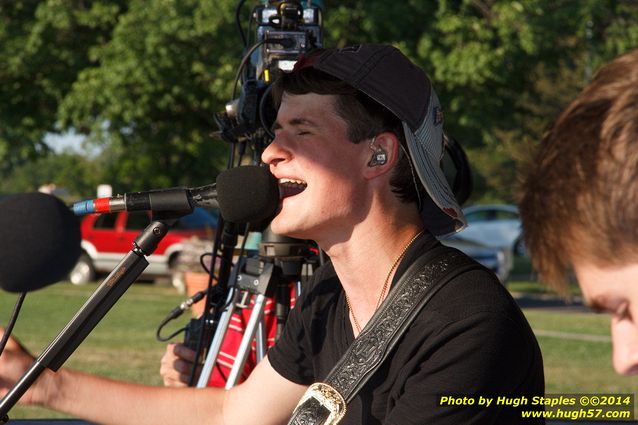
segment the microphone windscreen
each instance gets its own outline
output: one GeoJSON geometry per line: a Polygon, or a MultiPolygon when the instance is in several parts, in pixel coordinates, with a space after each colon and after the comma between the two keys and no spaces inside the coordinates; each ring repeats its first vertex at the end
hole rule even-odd
{"type": "Polygon", "coordinates": [[[251,166],[240,166],[223,171],[218,176],[216,182],[217,196],[220,212],[224,220],[235,223],[252,223],[274,218],[279,204],[279,190],[278,183],[267,167],[251,166]]]}
{"type": "Polygon", "coordinates": [[[10,292],[28,292],[65,279],[78,260],[81,252],[81,237],[79,221],[67,206],[56,197],[42,193],[24,193],[7,197],[0,201],[0,284],[0,288],[10,292]]]}

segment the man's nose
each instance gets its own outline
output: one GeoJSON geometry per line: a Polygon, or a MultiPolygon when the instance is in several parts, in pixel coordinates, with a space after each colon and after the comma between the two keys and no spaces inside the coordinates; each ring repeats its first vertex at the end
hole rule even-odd
{"type": "Polygon", "coordinates": [[[638,374],[638,328],[632,320],[626,318],[620,319],[612,317],[611,329],[613,348],[613,366],[617,373],[623,375],[633,375],[638,374]]]}
{"type": "Polygon", "coordinates": [[[269,165],[275,165],[282,161],[284,161],[289,158],[290,154],[288,150],[284,146],[281,139],[281,136],[277,136],[263,151],[261,157],[262,162],[269,165]]]}

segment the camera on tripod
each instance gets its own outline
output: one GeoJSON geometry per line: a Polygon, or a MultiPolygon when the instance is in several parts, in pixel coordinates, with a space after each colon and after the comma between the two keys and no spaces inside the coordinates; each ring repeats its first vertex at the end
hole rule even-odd
{"type": "MultiPolygon", "coordinates": [[[[160,336],[161,327],[185,310],[180,307],[178,313],[170,313],[157,330],[157,340],[166,341],[181,332],[185,332],[184,344],[200,353],[206,352],[204,364],[196,386],[206,386],[214,368],[233,314],[245,311],[243,317],[246,321],[241,342],[236,348],[235,361],[226,378],[226,388],[236,385],[254,341],[256,362],[264,358],[268,343],[264,320],[266,301],[274,303],[273,312],[268,313],[274,320],[274,339],[280,334],[291,306],[291,299],[300,293],[302,284],[312,273],[319,260],[315,250],[305,241],[274,237],[267,229],[260,231],[259,255],[246,255],[242,244],[237,259],[233,258],[237,246],[240,223],[224,223],[218,232],[213,249],[213,260],[220,253],[219,266],[211,271],[211,279],[217,283],[207,291],[205,312],[200,318],[190,320],[186,326],[167,337],[160,336]]],[[[238,13],[245,1],[240,0],[237,11],[237,22],[245,49],[236,73],[232,95],[223,112],[216,114],[215,119],[221,138],[234,146],[229,151],[229,168],[241,165],[246,146],[250,146],[256,163],[267,143],[275,139],[271,129],[277,114],[270,94],[271,84],[278,72],[292,70],[297,60],[306,52],[322,46],[322,10],[313,0],[268,0],[251,10],[250,26],[255,25],[255,30],[249,38],[242,28],[238,13]]],[[[250,232],[263,227],[253,223],[244,228],[244,238],[250,232]]],[[[196,368],[191,372],[191,384],[195,384],[196,368]]]]}
{"type": "Polygon", "coordinates": [[[256,76],[264,75],[264,81],[269,81],[270,77],[274,70],[280,69],[286,71],[290,71],[301,54],[305,52],[312,47],[321,47],[321,34],[322,22],[321,9],[311,4],[304,8],[299,1],[270,1],[268,6],[263,6],[256,9],[255,17],[258,24],[256,34],[258,42],[265,40],[273,40],[273,44],[267,43],[261,48],[256,62],[256,76]],[[278,39],[281,43],[274,43],[278,39]]]}
{"type": "Polygon", "coordinates": [[[259,138],[274,138],[271,129],[276,113],[270,97],[270,84],[278,71],[290,71],[299,57],[304,53],[316,47],[322,47],[322,9],[309,0],[304,2],[305,6],[298,0],[287,0],[279,1],[269,0],[267,4],[256,7],[251,14],[251,22],[256,22],[255,42],[247,50],[238,70],[234,85],[232,100],[226,104],[225,111],[217,114],[215,118],[222,138],[231,143],[259,138]],[[235,87],[241,80],[241,89],[237,99],[235,87]]]}

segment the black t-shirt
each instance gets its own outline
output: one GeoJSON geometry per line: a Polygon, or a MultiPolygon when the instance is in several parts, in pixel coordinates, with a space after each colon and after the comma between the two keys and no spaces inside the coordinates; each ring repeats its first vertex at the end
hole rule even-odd
{"type": "MultiPolygon", "coordinates": [[[[532,396],[544,396],[544,379],[541,353],[532,331],[515,301],[492,273],[482,267],[461,274],[450,281],[433,296],[416,318],[387,359],[348,406],[347,413],[341,424],[391,424],[395,425],[424,424],[523,424],[544,423],[540,420],[521,419],[520,409],[492,405],[488,408],[476,406],[439,406],[440,396],[526,397],[531,404],[532,396]]],[[[291,311],[284,332],[268,355],[270,363],[280,375],[293,382],[304,385],[323,380],[354,340],[343,290],[331,264],[327,264],[316,271],[311,282],[305,287],[296,307],[291,311]]],[[[393,284],[416,259],[440,243],[430,234],[425,234],[412,244],[398,268],[393,284]]]]}

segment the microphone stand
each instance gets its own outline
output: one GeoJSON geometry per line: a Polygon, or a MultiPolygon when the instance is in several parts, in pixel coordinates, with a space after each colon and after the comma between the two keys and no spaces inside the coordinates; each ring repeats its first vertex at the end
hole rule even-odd
{"type": "Polygon", "coordinates": [[[47,368],[57,371],[149,264],[145,257],[153,253],[163,238],[180,217],[188,214],[193,211],[176,211],[154,215],[152,223],[144,229],[136,239],[131,250],[105,279],[66,326],[40,355],[31,366],[0,401],[0,424],[6,424],[9,420],[7,413],[12,408],[43,372],[47,368]]]}

